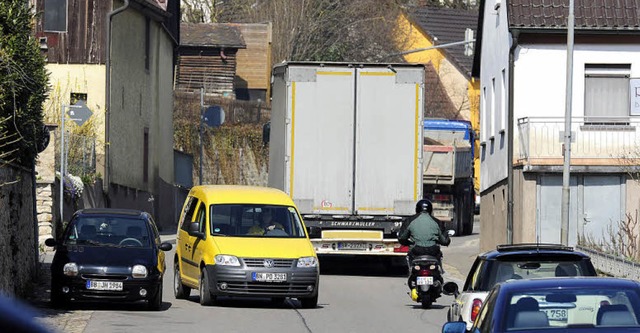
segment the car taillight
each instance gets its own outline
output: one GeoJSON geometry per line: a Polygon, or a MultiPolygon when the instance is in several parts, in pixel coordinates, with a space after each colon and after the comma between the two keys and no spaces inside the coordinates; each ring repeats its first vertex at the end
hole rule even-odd
{"type": "Polygon", "coordinates": [[[478,299],[474,299],[472,304],[471,313],[471,321],[475,321],[476,318],[479,312],[482,305],[482,300],[478,299]]]}
{"type": "Polygon", "coordinates": [[[408,253],[409,251],[409,246],[397,245],[394,248],[394,252],[397,253],[408,253]]]}

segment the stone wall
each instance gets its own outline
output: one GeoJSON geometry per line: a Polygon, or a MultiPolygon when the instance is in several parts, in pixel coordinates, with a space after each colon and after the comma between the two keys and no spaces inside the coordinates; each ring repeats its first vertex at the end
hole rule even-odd
{"type": "Polygon", "coordinates": [[[35,278],[37,272],[38,254],[39,250],[36,242],[37,224],[34,207],[34,185],[32,173],[28,170],[3,164],[0,160],[0,288],[0,292],[21,297],[25,296],[31,281],[35,278]]]}

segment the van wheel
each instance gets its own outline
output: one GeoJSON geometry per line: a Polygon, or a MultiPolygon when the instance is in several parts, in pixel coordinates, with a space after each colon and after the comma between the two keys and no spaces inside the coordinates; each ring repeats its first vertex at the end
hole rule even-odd
{"type": "Polygon", "coordinates": [[[306,309],[315,308],[317,307],[318,301],[318,295],[316,294],[315,296],[307,298],[300,298],[301,307],[306,309]]]}
{"type": "Polygon", "coordinates": [[[215,296],[211,294],[210,290],[209,281],[207,270],[204,267],[201,272],[201,276],[199,285],[200,305],[207,306],[214,305],[216,300],[215,296]]]}
{"type": "Polygon", "coordinates": [[[181,280],[179,264],[180,263],[176,262],[174,268],[174,295],[176,299],[188,299],[190,295],[191,289],[191,288],[184,285],[181,280]]]}

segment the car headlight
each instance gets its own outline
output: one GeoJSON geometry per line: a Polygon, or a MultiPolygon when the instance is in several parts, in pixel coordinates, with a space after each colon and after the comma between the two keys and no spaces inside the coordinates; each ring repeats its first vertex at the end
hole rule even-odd
{"type": "Polygon", "coordinates": [[[66,263],[63,268],[63,271],[64,275],[73,277],[78,275],[78,267],[76,263],[70,262],[72,263],[66,263]]]}
{"type": "Polygon", "coordinates": [[[236,256],[228,255],[216,255],[215,258],[215,262],[217,265],[230,266],[240,266],[240,264],[239,260],[236,256]]]}
{"type": "Polygon", "coordinates": [[[318,263],[318,261],[316,257],[303,257],[299,258],[297,263],[297,267],[317,267],[318,263]]]}
{"type": "Polygon", "coordinates": [[[135,278],[143,278],[147,277],[148,273],[147,268],[143,265],[134,265],[132,268],[132,277],[135,278]]]}

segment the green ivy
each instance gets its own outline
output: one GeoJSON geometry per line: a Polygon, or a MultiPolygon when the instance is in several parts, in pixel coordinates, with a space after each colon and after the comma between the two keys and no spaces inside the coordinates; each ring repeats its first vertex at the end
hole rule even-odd
{"type": "Polygon", "coordinates": [[[43,102],[47,99],[48,74],[45,69],[45,59],[40,50],[38,43],[31,33],[35,20],[35,16],[24,0],[1,0],[0,5],[0,119],[8,118],[6,122],[0,123],[0,154],[5,153],[4,159],[20,165],[31,167],[38,153],[37,144],[45,133],[43,118],[43,102]],[[13,138],[8,141],[7,137],[13,138]]]}

